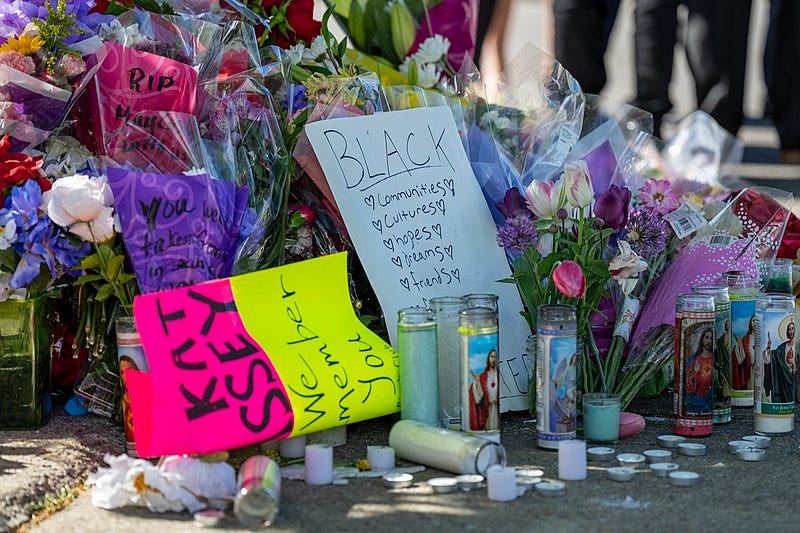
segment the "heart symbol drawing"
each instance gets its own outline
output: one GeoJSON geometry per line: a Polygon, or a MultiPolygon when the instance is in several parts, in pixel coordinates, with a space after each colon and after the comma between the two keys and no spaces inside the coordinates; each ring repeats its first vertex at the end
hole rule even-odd
{"type": "Polygon", "coordinates": [[[456,269],[451,269],[450,272],[453,277],[457,279],[460,284],[461,280],[460,275],[460,271],[457,267],[456,269]]]}
{"type": "Polygon", "coordinates": [[[447,256],[452,260],[453,258],[453,245],[448,245],[444,247],[444,251],[447,256]]]}
{"type": "Polygon", "coordinates": [[[408,291],[410,292],[410,287],[409,282],[407,277],[399,280],[401,285],[408,291]]]}
{"type": "Polygon", "coordinates": [[[375,200],[374,196],[370,194],[366,197],[364,199],[365,204],[369,207],[374,210],[375,208],[375,200]]]}
{"type": "Polygon", "coordinates": [[[454,184],[454,180],[452,179],[444,179],[443,181],[445,188],[446,186],[454,197],[455,195],[454,184]]]}
{"type": "Polygon", "coordinates": [[[439,199],[441,200],[437,200],[435,204],[438,209],[441,213],[443,215],[445,215],[445,200],[443,199],[439,199]]]}
{"type": "Polygon", "coordinates": [[[400,268],[402,267],[402,261],[400,256],[395,256],[391,258],[391,262],[396,266],[400,268]]]}
{"type": "Polygon", "coordinates": [[[440,239],[442,238],[442,233],[441,224],[439,223],[440,224],[435,224],[431,226],[432,231],[437,234],[440,239]]]}
{"type": "Polygon", "coordinates": [[[372,223],[373,227],[375,227],[382,235],[382,223],[380,219],[376,220],[373,220],[372,223]]]}
{"type": "Polygon", "coordinates": [[[390,238],[382,241],[385,247],[391,251],[394,252],[394,242],[392,238],[390,238]]]}

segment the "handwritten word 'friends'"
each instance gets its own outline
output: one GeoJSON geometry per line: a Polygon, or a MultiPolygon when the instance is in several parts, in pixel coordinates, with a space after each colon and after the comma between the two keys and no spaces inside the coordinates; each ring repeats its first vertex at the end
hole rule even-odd
{"type": "Polygon", "coordinates": [[[411,246],[412,251],[416,248],[417,244],[426,241],[430,241],[437,238],[442,240],[442,225],[438,223],[429,226],[425,225],[421,227],[398,234],[395,234],[386,239],[382,240],[383,245],[393,253],[395,250],[395,246],[411,246]]]}
{"type": "Polygon", "coordinates": [[[434,273],[430,276],[420,275],[411,270],[408,276],[400,279],[399,282],[404,289],[410,292],[414,289],[421,292],[427,288],[442,286],[448,286],[452,284],[461,284],[461,274],[459,268],[448,269],[440,267],[434,267],[434,273]]]}
{"type": "Polygon", "coordinates": [[[412,199],[419,199],[429,195],[434,196],[441,196],[443,199],[449,195],[455,197],[455,185],[453,179],[448,178],[429,184],[423,184],[390,193],[378,193],[366,195],[363,200],[366,206],[374,211],[378,207],[387,207],[394,203],[412,199]]]}
{"type": "Polygon", "coordinates": [[[384,229],[388,230],[404,222],[409,222],[421,215],[434,216],[439,212],[443,217],[446,213],[446,207],[444,198],[433,202],[427,203],[412,209],[407,209],[401,210],[392,214],[385,214],[379,219],[372,220],[372,226],[383,235],[384,229]]]}
{"type": "Polygon", "coordinates": [[[403,174],[412,175],[415,171],[446,166],[455,171],[448,155],[442,147],[443,138],[447,130],[443,129],[435,133],[429,124],[426,132],[418,136],[414,132],[410,132],[398,143],[386,129],[378,133],[383,137],[381,142],[382,150],[372,151],[365,151],[364,146],[370,147],[376,144],[374,139],[370,139],[370,132],[366,131],[362,137],[349,138],[335,129],[324,130],[323,134],[331,151],[336,159],[347,189],[359,188],[360,193],[387,180],[403,174]]]}

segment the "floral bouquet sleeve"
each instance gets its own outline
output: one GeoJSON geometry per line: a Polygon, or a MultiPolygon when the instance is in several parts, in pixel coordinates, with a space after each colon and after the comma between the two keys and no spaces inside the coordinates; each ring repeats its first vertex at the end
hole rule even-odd
{"type": "MultiPolygon", "coordinates": [[[[99,33],[105,40],[106,57],[98,71],[87,100],[87,105],[91,120],[83,122],[87,127],[82,140],[93,148],[95,152],[115,159],[122,152],[131,150],[124,136],[126,125],[139,113],[145,111],[167,111],[183,113],[194,113],[203,97],[199,90],[211,79],[216,78],[219,65],[223,27],[191,17],[163,16],[137,10],[124,13],[99,33]]],[[[146,128],[152,124],[139,124],[146,128]]]]}
{"type": "Polygon", "coordinates": [[[61,1],[54,5],[48,4],[42,18],[34,18],[20,33],[9,36],[0,45],[0,133],[9,135],[13,148],[17,150],[37,147],[55,130],[61,126],[73,103],[85,88],[102,60],[104,51],[100,39],[85,34],[85,30],[79,28],[75,14],[70,12],[65,1],[61,1]]]}

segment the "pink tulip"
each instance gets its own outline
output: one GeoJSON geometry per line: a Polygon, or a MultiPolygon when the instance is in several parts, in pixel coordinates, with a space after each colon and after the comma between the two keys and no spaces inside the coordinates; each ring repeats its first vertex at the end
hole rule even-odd
{"type": "Polygon", "coordinates": [[[582,160],[578,160],[571,163],[566,164],[564,168],[564,175],[563,179],[567,202],[572,206],[578,208],[584,208],[591,204],[594,193],[586,162],[582,160]]]}
{"type": "Polygon", "coordinates": [[[570,298],[584,298],[586,291],[586,279],[582,270],[579,264],[571,260],[567,260],[560,263],[554,270],[552,276],[554,282],[558,290],[564,295],[570,298]]]}

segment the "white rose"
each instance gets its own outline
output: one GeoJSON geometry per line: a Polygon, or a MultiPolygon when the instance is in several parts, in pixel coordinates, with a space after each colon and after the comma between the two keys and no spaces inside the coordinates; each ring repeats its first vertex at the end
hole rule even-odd
{"type": "Polygon", "coordinates": [[[95,179],[85,175],[77,174],[58,179],[54,182],[51,190],[43,194],[43,201],[48,215],[53,222],[86,240],[92,242],[105,242],[112,239],[114,235],[113,210],[113,197],[104,175],[95,179]]]}
{"type": "Polygon", "coordinates": [[[70,232],[89,242],[105,243],[114,239],[116,227],[113,208],[109,207],[103,209],[100,215],[94,220],[90,222],[77,222],[69,227],[70,232]]]}

